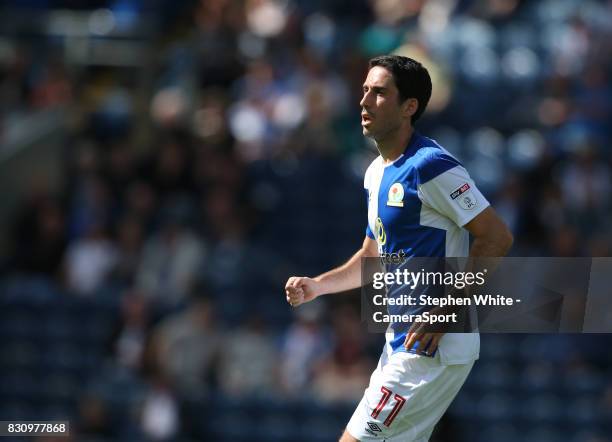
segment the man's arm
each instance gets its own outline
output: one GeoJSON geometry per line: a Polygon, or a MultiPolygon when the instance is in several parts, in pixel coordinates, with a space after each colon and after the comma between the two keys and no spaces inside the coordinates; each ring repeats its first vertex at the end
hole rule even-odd
{"type": "Polygon", "coordinates": [[[342,292],[348,290],[356,288],[361,286],[361,258],[368,257],[378,257],[378,251],[376,242],[366,235],[362,246],[346,263],[328,272],[322,274],[314,278],[299,276],[293,276],[288,279],[285,288],[287,301],[294,307],[296,307],[303,303],[308,302],[323,294],[342,292]]]}
{"type": "Polygon", "coordinates": [[[470,257],[502,257],[506,255],[510,249],[513,243],[513,236],[504,222],[491,207],[487,207],[485,210],[464,226],[473,236],[474,240],[470,252],[470,257]]]}
{"type": "MultiPolygon", "coordinates": [[[[502,257],[506,255],[512,246],[513,240],[513,236],[504,222],[497,214],[493,208],[488,207],[464,226],[474,237],[470,253],[470,257],[502,257]]],[[[440,340],[445,333],[430,333],[426,331],[427,327],[415,323],[408,332],[404,344],[405,349],[410,349],[419,340],[419,345],[416,353],[420,353],[427,348],[430,355],[437,349],[440,340]]],[[[478,269],[469,269],[475,273],[478,269]]]]}

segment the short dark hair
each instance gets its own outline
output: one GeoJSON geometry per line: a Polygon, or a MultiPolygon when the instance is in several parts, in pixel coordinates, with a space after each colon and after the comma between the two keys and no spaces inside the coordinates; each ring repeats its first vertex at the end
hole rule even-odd
{"type": "Polygon", "coordinates": [[[432,91],[432,84],[430,76],[427,70],[422,64],[415,60],[407,57],[396,55],[384,55],[373,58],[369,60],[369,69],[378,66],[385,68],[390,71],[393,77],[399,93],[400,102],[404,102],[407,98],[415,98],[418,102],[418,109],[412,117],[412,123],[416,122],[424,112],[431,97],[432,91]]]}

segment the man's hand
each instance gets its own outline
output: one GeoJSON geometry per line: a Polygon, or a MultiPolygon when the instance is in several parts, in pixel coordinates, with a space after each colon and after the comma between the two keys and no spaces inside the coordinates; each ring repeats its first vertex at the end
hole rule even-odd
{"type": "Polygon", "coordinates": [[[419,344],[416,350],[417,354],[433,355],[436,350],[441,339],[445,333],[432,333],[425,330],[424,324],[415,322],[408,332],[404,344],[405,349],[409,351],[418,340],[419,344]]]}
{"type": "MultiPolygon", "coordinates": [[[[435,327],[428,323],[418,322],[414,322],[408,330],[404,343],[404,347],[408,352],[418,341],[419,343],[416,349],[417,354],[433,355],[436,350],[441,339],[445,333],[443,332],[431,332],[432,328],[435,329],[440,330],[440,324],[435,327]]],[[[435,307],[431,311],[432,314],[443,314],[448,313],[450,309],[446,308],[435,307]]]]}
{"type": "Polygon", "coordinates": [[[304,303],[311,301],[321,294],[318,290],[319,288],[319,284],[314,278],[292,276],[288,280],[285,287],[286,297],[287,301],[291,306],[296,307],[304,303]]]}

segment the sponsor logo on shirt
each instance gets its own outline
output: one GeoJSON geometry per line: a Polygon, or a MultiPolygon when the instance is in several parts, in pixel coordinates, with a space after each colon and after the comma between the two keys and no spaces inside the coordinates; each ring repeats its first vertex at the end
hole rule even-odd
{"type": "Polygon", "coordinates": [[[477,200],[471,189],[470,185],[468,183],[464,183],[463,185],[454,191],[450,195],[451,199],[455,200],[460,207],[466,210],[471,210],[477,206],[477,200]]]}
{"type": "Polygon", "coordinates": [[[380,217],[377,217],[375,224],[375,233],[377,240],[379,248],[380,248],[386,244],[386,233],[384,227],[384,226],[380,217]]]}
{"type": "Polygon", "coordinates": [[[403,264],[406,259],[406,253],[402,248],[397,252],[387,252],[379,251],[380,259],[383,264],[403,264]]]}
{"type": "Polygon", "coordinates": [[[469,184],[468,183],[464,183],[461,187],[457,189],[450,194],[451,199],[455,200],[457,198],[462,194],[469,190],[470,188],[469,184]]]}

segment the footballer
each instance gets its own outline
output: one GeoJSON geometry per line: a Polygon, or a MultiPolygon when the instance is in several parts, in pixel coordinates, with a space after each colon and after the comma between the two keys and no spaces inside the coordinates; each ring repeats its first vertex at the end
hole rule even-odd
{"type": "MultiPolygon", "coordinates": [[[[510,231],[481,193],[462,164],[435,141],[420,134],[413,126],[425,110],[432,93],[432,83],[428,72],[418,61],[405,57],[393,55],[371,58],[360,104],[363,135],[375,141],[379,154],[366,171],[364,181],[368,207],[366,234],[361,248],[343,265],[317,277],[291,276],[285,286],[287,300],[294,308],[325,294],[341,292],[361,286],[361,257],[401,256],[405,259],[416,257],[498,257],[507,254],[513,241],[510,231]],[[474,239],[470,248],[470,233],[474,239]]],[[[370,441],[403,442],[427,442],[434,428],[462,386],[479,356],[480,341],[478,333],[433,333],[424,328],[397,327],[390,324],[381,357],[361,400],[341,437],[340,442],[370,441]]]]}

